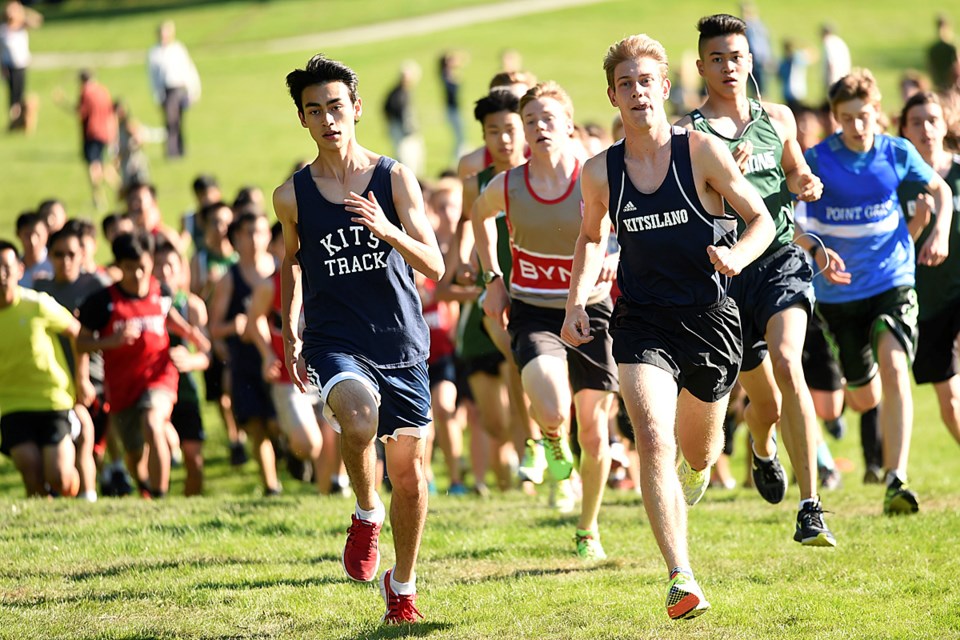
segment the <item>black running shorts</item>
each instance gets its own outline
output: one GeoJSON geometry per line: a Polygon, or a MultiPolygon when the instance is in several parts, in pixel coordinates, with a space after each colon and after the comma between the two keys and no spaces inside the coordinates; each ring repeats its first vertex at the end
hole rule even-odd
{"type": "Polygon", "coordinates": [[[570,380],[574,393],[584,389],[590,389],[615,392],[619,390],[616,366],[612,352],[612,339],[609,332],[612,303],[607,299],[601,302],[586,307],[593,340],[575,348],[563,341],[560,336],[565,314],[565,310],[539,307],[516,300],[512,301],[508,328],[511,338],[511,346],[518,368],[522,371],[524,367],[537,357],[547,355],[563,359],[567,363],[570,380]]]}
{"type": "Polygon", "coordinates": [[[733,298],[739,308],[744,349],[741,370],[750,371],[761,365],[768,352],[765,336],[768,323],[774,315],[792,306],[799,305],[810,315],[812,311],[814,297],[812,283],[813,274],[803,250],[792,242],[772,254],[749,265],[742,273],[731,280],[729,296],[733,298]]]}
{"type": "Polygon", "coordinates": [[[945,382],[958,373],[957,363],[958,353],[956,341],[960,331],[960,304],[955,304],[934,317],[920,320],[918,324],[919,334],[916,355],[913,365],[913,371],[916,382],[920,384],[945,382]]]}
{"type": "Polygon", "coordinates": [[[833,304],[818,303],[817,312],[825,322],[829,338],[835,346],[848,387],[855,388],[863,386],[870,382],[878,370],[875,353],[880,331],[884,329],[890,330],[906,352],[910,363],[914,360],[917,342],[917,318],[918,310],[916,292],[912,286],[896,287],[866,299],[833,304]]]}
{"type": "Polygon", "coordinates": [[[802,358],[802,363],[804,374],[808,387],[812,390],[831,392],[843,389],[843,375],[834,352],[825,335],[824,323],[817,314],[812,314],[807,329],[802,358]]]}
{"type": "Polygon", "coordinates": [[[631,305],[621,298],[614,312],[611,331],[614,343],[614,357],[618,364],[650,364],[671,373],[677,382],[679,390],[684,388],[703,402],[716,402],[728,394],[734,385],[740,369],[742,346],[739,315],[736,304],[730,297],[716,305],[699,308],[671,308],[648,305],[631,305]]]}

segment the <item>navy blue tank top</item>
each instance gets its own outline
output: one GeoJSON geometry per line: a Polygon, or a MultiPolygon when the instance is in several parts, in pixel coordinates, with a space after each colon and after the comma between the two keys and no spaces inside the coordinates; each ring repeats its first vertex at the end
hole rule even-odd
{"type": "MultiPolygon", "coordinates": [[[[232,335],[226,338],[230,360],[231,370],[254,376],[261,376],[262,361],[259,351],[253,344],[243,341],[240,336],[232,335]]],[[[252,287],[245,279],[238,264],[233,264],[229,270],[233,284],[231,297],[228,306],[225,319],[229,321],[235,318],[238,314],[247,313],[252,295],[252,287]]]]}
{"type": "MultiPolygon", "coordinates": [[[[382,368],[407,367],[427,359],[429,352],[429,330],[424,320],[412,268],[392,246],[378,238],[364,226],[351,221],[352,216],[342,203],[330,203],[319,193],[307,166],[293,176],[298,209],[299,261],[302,272],[303,305],[306,323],[303,336],[305,357],[325,352],[347,353],[361,357],[382,368]]],[[[394,206],[390,173],[395,161],[381,155],[363,195],[373,192],[389,220],[398,227],[402,226],[394,206]]]]}
{"type": "Polygon", "coordinates": [[[709,245],[732,246],[736,239],[736,218],[725,214],[722,218],[707,213],[699,198],[693,176],[687,130],[672,126],[670,167],[664,180],[654,193],[641,193],[631,182],[626,172],[624,141],[620,141],[609,148],[606,157],[608,182],[610,190],[609,210],[621,249],[618,284],[626,300],[633,304],[666,307],[702,307],[717,304],[726,298],[730,278],[717,273],[710,261],[706,250],[709,245]]]}

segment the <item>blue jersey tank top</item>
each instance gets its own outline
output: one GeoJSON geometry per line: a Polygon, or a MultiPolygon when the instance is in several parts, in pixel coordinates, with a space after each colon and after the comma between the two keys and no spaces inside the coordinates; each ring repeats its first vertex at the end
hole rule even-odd
{"type": "MultiPolygon", "coordinates": [[[[429,330],[424,320],[412,268],[392,246],[378,238],[364,226],[351,221],[352,216],[343,204],[328,202],[318,190],[307,166],[293,176],[298,209],[299,261],[302,272],[303,305],[306,323],[303,336],[305,357],[324,352],[348,353],[360,357],[381,368],[407,367],[425,360],[429,354],[429,330]]],[[[373,171],[370,182],[363,194],[374,193],[387,218],[398,227],[403,227],[394,206],[390,173],[395,161],[382,155],[373,171]]]]}
{"type": "Polygon", "coordinates": [[[813,279],[817,301],[833,304],[869,298],[899,286],[913,286],[915,274],[914,246],[901,211],[897,189],[905,179],[928,183],[933,173],[908,141],[884,135],[875,136],[873,148],[865,153],[856,153],[846,148],[837,133],[807,151],[806,156],[811,168],[823,181],[823,196],[816,202],[804,203],[799,209],[798,219],[803,229],[821,238],[824,243],[839,254],[853,279],[848,285],[831,285],[822,276],[813,279]]]}
{"type": "Polygon", "coordinates": [[[606,155],[608,184],[610,189],[609,209],[621,250],[618,277],[618,284],[624,297],[632,304],[666,307],[703,307],[721,303],[726,297],[730,278],[715,271],[707,253],[707,246],[732,246],[736,239],[736,218],[727,214],[716,216],[707,213],[698,196],[691,166],[688,131],[674,126],[672,130],[670,167],[664,180],[654,193],[641,193],[631,182],[626,172],[624,141],[620,141],[609,148],[606,155]]]}

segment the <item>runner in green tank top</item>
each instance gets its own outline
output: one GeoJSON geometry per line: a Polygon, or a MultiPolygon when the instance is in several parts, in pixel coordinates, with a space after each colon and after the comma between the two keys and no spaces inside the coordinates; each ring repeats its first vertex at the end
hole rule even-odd
{"type": "MultiPolygon", "coordinates": [[[[509,485],[510,440],[517,451],[526,451],[519,468],[521,480],[542,481],[546,461],[542,447],[534,444],[540,437],[539,429],[528,416],[518,369],[515,364],[506,331],[485,318],[479,301],[474,301],[462,307],[458,338],[458,354],[465,365],[469,385],[477,405],[484,430],[500,444],[498,479],[502,489],[509,485]],[[503,404],[502,385],[506,385],[509,396],[509,407],[503,404]]],[[[474,203],[490,181],[498,174],[524,163],[525,141],[517,96],[505,89],[495,89],[476,103],[474,114],[483,127],[484,144],[494,162],[464,182],[464,200],[460,250],[462,268],[452,269],[469,282],[485,287],[485,283],[475,267],[473,231],[470,219],[474,203]]],[[[505,216],[501,213],[497,221],[501,239],[497,248],[501,263],[510,265],[511,256],[505,216]]],[[[505,279],[509,280],[509,267],[502,272],[505,279]]],[[[473,456],[475,466],[481,460],[481,456],[473,456]]],[[[475,475],[482,478],[479,469],[475,468],[475,475]]]]}
{"type": "MultiPolygon", "coordinates": [[[[179,438],[186,474],[184,493],[186,497],[203,494],[203,460],[202,446],[205,436],[201,414],[199,389],[193,372],[206,370],[211,362],[206,352],[190,352],[183,338],[170,334],[170,353],[172,361],[180,372],[177,401],[171,413],[170,421],[179,438]]],[[[207,325],[207,313],[205,304],[200,297],[184,289],[185,281],[181,258],[176,248],[168,243],[159,243],[155,251],[154,276],[174,292],[173,307],[191,324],[205,333],[207,325]]]]}
{"type": "MultiPolygon", "coordinates": [[[[824,522],[817,490],[816,454],[821,435],[813,403],[802,369],[801,358],[808,318],[813,306],[812,272],[800,247],[793,243],[792,192],[805,202],[820,199],[822,183],[810,170],[799,147],[794,116],[784,105],[752,101],[746,95],[753,62],[748,46],[743,20],[721,13],[700,19],[698,71],[707,84],[708,98],[701,108],[685,117],[677,124],[716,135],[728,144],[746,178],[762,195],[776,226],[776,237],[761,257],[731,281],[730,294],[739,306],[743,335],[744,355],[739,379],[751,402],[745,414],[754,445],[753,479],[759,492],[770,503],[779,503],[785,496],[788,481],[778,458],[774,426],[780,421],[780,433],[797,476],[801,497],[793,540],[809,546],[835,546],[835,538],[824,522]]],[[[809,248],[813,242],[803,237],[797,243],[809,248]]]]}
{"type": "MultiPolygon", "coordinates": [[[[960,155],[954,155],[944,144],[947,128],[942,104],[937,94],[922,92],[911,97],[904,106],[900,119],[900,135],[911,141],[925,161],[943,177],[952,191],[954,199],[954,216],[951,227],[948,256],[942,264],[932,267],[918,263],[916,269],[916,289],[919,309],[917,353],[913,363],[914,378],[918,384],[933,383],[938,400],[942,420],[955,439],[960,443],[960,379],[958,375],[956,342],[960,331],[960,214],[955,213],[960,209],[960,155]]],[[[933,227],[931,216],[932,202],[922,184],[903,182],[897,193],[906,216],[911,219],[909,226],[917,247],[922,247],[933,227]]]]}

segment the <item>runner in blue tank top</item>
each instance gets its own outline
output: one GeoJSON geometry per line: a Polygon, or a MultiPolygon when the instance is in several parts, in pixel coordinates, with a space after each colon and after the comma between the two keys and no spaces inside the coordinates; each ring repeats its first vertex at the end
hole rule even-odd
{"type": "Polygon", "coordinates": [[[824,182],[823,199],[797,207],[797,224],[810,233],[819,236],[828,248],[830,264],[823,279],[815,278],[818,313],[824,320],[836,346],[847,383],[849,405],[861,414],[879,405],[887,486],[883,509],[885,514],[916,513],[919,508],[916,494],[907,487],[907,467],[913,419],[909,366],[917,344],[917,315],[914,249],[896,192],[902,182],[920,182],[934,198],[937,221],[915,261],[928,266],[940,265],[947,256],[953,202],[948,185],[920,156],[909,141],[878,134],[877,117],[880,112],[880,94],[871,72],[857,69],[834,84],[829,91],[831,109],[842,130],[806,152],[807,160],[824,182]]]}
{"type": "Polygon", "coordinates": [[[760,196],[742,175],[728,149],[716,137],[669,126],[663,105],[670,91],[666,54],[661,44],[645,35],[631,36],[610,47],[604,61],[609,100],[618,108],[624,124],[625,140],[586,162],[581,176],[584,210],[561,337],[576,346],[593,340],[584,303],[601,270],[611,224],[615,224],[621,252],[618,280],[623,292],[611,324],[623,398],[634,427],[641,461],[641,483],[647,515],[670,574],[666,610],[672,619],[691,618],[710,608],[689,567],[685,500],[692,505],[701,497],[710,475],[690,468],[707,469],[719,455],[723,445],[722,423],[729,394],[739,370],[742,349],[737,305],[726,294],[727,283],[769,246],[775,228],[760,196]],[[679,473],[702,476],[696,490],[684,492],[676,468],[675,430],[685,459],[679,473]],[[735,221],[723,211],[724,198],[747,223],[743,236],[734,245],[735,221]]]}
{"type": "Polygon", "coordinates": [[[379,586],[387,607],[383,620],[389,624],[417,622],[415,567],[427,506],[427,486],[423,465],[425,436],[429,427],[430,396],[426,362],[430,338],[413,278],[412,268],[438,282],[444,274],[444,261],[425,213],[421,191],[412,171],[392,160],[363,148],[355,138],[355,127],[363,111],[355,72],[348,67],[319,54],[286,77],[302,128],[307,128],[319,151],[314,161],[274,191],[273,202],[283,230],[286,251],[281,276],[283,334],[288,368],[295,384],[302,390],[301,353],[311,380],[319,389],[331,424],[341,433],[342,456],[358,500],[341,562],[349,578],[361,582],[375,579],[380,559],[378,539],[386,511],[375,489],[375,437],[384,442],[387,468],[393,487],[391,518],[397,565],[383,573],[379,586]],[[306,322],[302,344],[296,330],[302,305],[306,322]]]}
{"type": "Polygon", "coordinates": [[[774,428],[776,423],[797,477],[800,499],[793,540],[809,546],[835,546],[836,540],[824,521],[817,489],[816,462],[820,431],[811,394],[805,380],[801,360],[807,322],[813,308],[812,272],[801,247],[794,243],[793,193],[808,201],[820,198],[822,182],[811,173],[796,139],[796,121],[787,106],[747,99],[748,82],[754,69],[743,20],[725,13],[703,17],[698,23],[699,72],[706,82],[708,97],[704,104],[677,124],[714,135],[729,147],[748,181],[759,191],[776,226],[775,237],[762,256],[731,283],[730,293],[739,308],[744,346],[743,360],[739,380],[750,401],[744,414],[753,442],[752,474],[755,486],[764,499],[776,505],[785,498],[788,478],[778,458],[774,428]]]}

